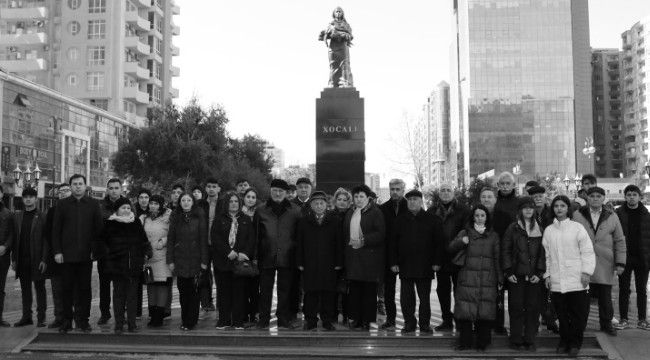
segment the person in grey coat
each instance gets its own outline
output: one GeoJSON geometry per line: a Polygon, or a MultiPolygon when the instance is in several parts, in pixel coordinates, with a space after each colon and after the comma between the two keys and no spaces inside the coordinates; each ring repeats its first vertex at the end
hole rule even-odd
{"type": "Polygon", "coordinates": [[[612,326],[613,310],[611,291],[617,277],[623,273],[626,263],[626,244],[623,230],[617,214],[613,211],[603,206],[605,195],[604,189],[596,186],[587,190],[588,206],[582,208],[574,213],[574,220],[582,224],[587,231],[592,242],[596,258],[596,267],[590,281],[590,289],[598,300],[599,308],[600,330],[612,336],[616,336],[616,329],[612,326]]]}

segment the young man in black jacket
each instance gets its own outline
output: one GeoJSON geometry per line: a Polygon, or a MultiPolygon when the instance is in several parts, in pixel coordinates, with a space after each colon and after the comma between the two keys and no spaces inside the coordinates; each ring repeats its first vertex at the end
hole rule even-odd
{"type": "MultiPolygon", "coordinates": [[[[100,259],[97,263],[97,267],[99,278],[100,289],[99,290],[100,302],[99,304],[101,315],[97,325],[105,325],[111,317],[111,277],[105,274],[105,259],[100,259]]],[[[103,222],[106,222],[109,217],[113,214],[113,207],[116,201],[122,197],[122,183],[120,179],[116,178],[112,178],[108,180],[106,194],[105,198],[100,201],[103,222]]]]}
{"type": "Polygon", "coordinates": [[[25,188],[22,193],[22,199],[24,206],[24,210],[16,211],[13,216],[14,232],[14,249],[12,253],[12,267],[20,281],[23,313],[22,318],[13,327],[20,327],[33,324],[32,313],[32,282],[36,291],[37,309],[37,327],[45,327],[45,314],[47,307],[45,284],[45,273],[47,269],[46,263],[49,252],[48,243],[43,235],[45,215],[36,208],[37,192],[34,188],[25,188]]]}
{"type": "Polygon", "coordinates": [[[53,250],[56,263],[61,265],[63,284],[64,323],[58,331],[65,334],[72,329],[73,312],[76,327],[85,332],[89,332],[92,330],[88,322],[90,314],[90,305],[92,296],[91,285],[92,264],[93,259],[102,257],[101,249],[97,245],[103,224],[102,215],[98,201],[86,196],[86,178],[82,175],[76,174],[71,177],[69,182],[72,190],[72,196],[58,202],[53,224],[52,239],[53,250]]]}

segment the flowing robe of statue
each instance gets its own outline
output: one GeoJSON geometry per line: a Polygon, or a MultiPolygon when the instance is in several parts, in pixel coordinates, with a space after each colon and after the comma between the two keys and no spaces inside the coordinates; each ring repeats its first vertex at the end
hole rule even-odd
{"type": "Polygon", "coordinates": [[[350,58],[349,49],[353,38],[351,28],[344,17],[342,9],[338,8],[333,11],[333,18],[326,30],[323,30],[320,35],[319,40],[324,41],[329,49],[329,60],[330,70],[329,87],[353,87],[353,79],[350,66],[350,58]]]}

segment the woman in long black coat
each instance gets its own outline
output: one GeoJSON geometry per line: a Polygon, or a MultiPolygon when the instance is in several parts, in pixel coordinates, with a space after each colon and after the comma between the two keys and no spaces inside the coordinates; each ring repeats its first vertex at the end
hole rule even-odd
{"type": "Polygon", "coordinates": [[[376,306],[377,286],[382,280],[384,275],[385,249],[385,226],[383,214],[379,208],[370,201],[371,190],[365,184],[355,188],[352,192],[356,208],[347,212],[343,226],[343,241],[347,244],[344,249],[346,277],[350,282],[349,307],[350,314],[354,319],[353,328],[366,330],[370,330],[370,323],[376,321],[376,306]]]}
{"type": "Polygon", "coordinates": [[[490,216],[486,206],[478,205],[472,210],[469,224],[449,245],[450,252],[457,255],[454,259],[456,265],[460,266],[457,285],[454,293],[455,297],[454,315],[459,335],[459,343],[456,350],[466,350],[473,347],[474,338],[472,328],[476,326],[476,348],[483,352],[491,342],[491,324],[496,318],[498,288],[502,285],[502,274],[500,264],[500,250],[499,237],[496,232],[491,229],[490,216]],[[462,250],[462,254],[458,255],[462,250]]]}
{"type": "Polygon", "coordinates": [[[302,271],[304,295],[304,311],[306,322],[304,329],[309,331],[317,328],[317,312],[320,316],[323,327],[327,330],[334,330],[332,323],[335,319],[337,280],[337,271],[342,268],[343,256],[341,223],[338,217],[333,213],[326,213],[327,199],[325,192],[317,191],[311,195],[309,202],[312,211],[306,216],[300,219],[296,235],[297,243],[296,261],[298,268],[302,271]]]}
{"type": "Polygon", "coordinates": [[[113,298],[115,322],[115,332],[119,334],[123,331],[124,321],[124,312],[126,308],[128,332],[136,332],[137,290],[140,285],[140,278],[146,257],[151,257],[151,248],[146,234],[140,221],[131,210],[131,205],[127,198],[120,198],[113,205],[114,213],[107,219],[101,234],[101,239],[107,250],[104,272],[113,280],[113,298]]]}
{"type": "Polygon", "coordinates": [[[246,302],[246,291],[249,278],[237,276],[232,272],[237,261],[256,261],[255,255],[256,241],[251,218],[241,212],[241,200],[236,193],[230,192],[224,198],[224,208],[220,215],[214,220],[211,231],[213,262],[217,284],[217,306],[219,313],[219,318],[216,326],[217,330],[223,330],[231,326],[238,330],[243,330],[243,324],[245,316],[246,302]]]}

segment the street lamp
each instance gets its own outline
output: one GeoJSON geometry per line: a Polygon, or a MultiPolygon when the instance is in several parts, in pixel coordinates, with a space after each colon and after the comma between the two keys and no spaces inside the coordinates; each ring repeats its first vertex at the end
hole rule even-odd
{"type": "Polygon", "coordinates": [[[566,174],[564,180],[563,178],[563,183],[564,183],[566,190],[567,195],[568,193],[571,180],[569,179],[568,174],[566,174]]]}
{"type": "Polygon", "coordinates": [[[594,145],[593,138],[589,137],[586,137],[585,142],[585,146],[583,149],[583,154],[591,158],[591,155],[594,154],[596,149],[595,149],[594,145]]]}

